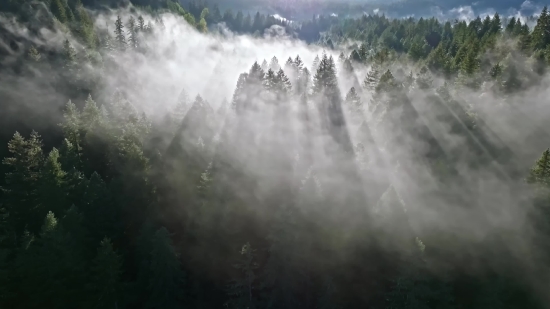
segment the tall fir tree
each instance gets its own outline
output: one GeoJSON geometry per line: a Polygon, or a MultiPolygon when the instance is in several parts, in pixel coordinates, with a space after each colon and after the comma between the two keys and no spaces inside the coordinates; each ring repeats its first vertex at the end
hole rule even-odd
{"type": "Polygon", "coordinates": [[[115,31],[114,29],[115,37],[115,41],[119,50],[125,50],[127,46],[127,43],[124,28],[123,22],[120,16],[119,14],[115,22],[115,31]]]}

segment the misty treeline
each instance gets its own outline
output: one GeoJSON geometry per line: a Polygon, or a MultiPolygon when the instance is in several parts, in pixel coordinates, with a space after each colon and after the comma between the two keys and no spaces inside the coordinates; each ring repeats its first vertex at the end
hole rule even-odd
{"type": "MultiPolygon", "coordinates": [[[[378,15],[344,22],[369,29],[360,44],[335,57],[332,50],[319,53],[312,63],[305,63],[300,55],[257,61],[236,79],[232,98],[212,105],[200,95],[190,98],[191,89],[184,87],[173,104],[152,98],[146,104],[167,114],[147,114],[132,100],[139,100],[144,83],[135,67],[154,59],[169,59],[178,51],[174,44],[161,50],[154,39],[168,31],[161,18],[138,12],[117,16],[105,27],[94,22],[84,7],[77,4],[78,22],[62,21],[54,10],[54,24],[33,23],[38,14],[24,24],[38,37],[42,27],[62,28],[63,39],[35,47],[36,37],[7,37],[14,42],[2,62],[2,124],[1,136],[8,136],[0,181],[0,307],[5,308],[470,308],[545,308],[549,275],[550,150],[544,151],[550,141],[545,125],[548,96],[547,57],[550,44],[550,19],[545,8],[532,31],[515,19],[503,27],[497,16],[453,25],[432,20],[389,20],[378,15]],[[33,105],[28,102],[48,102],[53,99],[71,98],[63,107],[33,105]],[[58,121],[59,126],[45,126],[32,112],[32,107],[44,112],[42,117],[58,121]],[[35,133],[36,125],[46,129],[35,133]]],[[[210,84],[203,95],[220,90],[210,84]]]]}

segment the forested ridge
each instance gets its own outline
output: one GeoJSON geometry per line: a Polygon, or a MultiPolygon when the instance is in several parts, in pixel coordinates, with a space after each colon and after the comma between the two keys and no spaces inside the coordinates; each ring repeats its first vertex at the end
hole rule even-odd
{"type": "Polygon", "coordinates": [[[284,22],[269,15],[225,11],[201,1],[179,2],[161,1],[11,0],[0,3],[0,264],[0,308],[395,308],[547,308],[550,273],[550,161],[549,108],[550,16],[546,7],[533,18],[502,17],[498,14],[467,21],[444,21],[433,18],[392,19],[382,15],[366,15],[356,19],[322,15],[300,23],[284,22]]]}

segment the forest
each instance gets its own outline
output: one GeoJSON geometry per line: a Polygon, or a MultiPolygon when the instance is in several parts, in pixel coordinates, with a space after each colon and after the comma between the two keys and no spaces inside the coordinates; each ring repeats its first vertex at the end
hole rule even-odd
{"type": "Polygon", "coordinates": [[[319,16],[291,23],[263,12],[231,11],[203,1],[141,0],[0,0],[0,308],[125,308],[334,309],[357,308],[394,309],[549,308],[550,258],[550,14],[546,6],[534,16],[505,16],[506,11],[462,21],[433,18],[393,18],[376,14],[357,17],[319,16]]]}

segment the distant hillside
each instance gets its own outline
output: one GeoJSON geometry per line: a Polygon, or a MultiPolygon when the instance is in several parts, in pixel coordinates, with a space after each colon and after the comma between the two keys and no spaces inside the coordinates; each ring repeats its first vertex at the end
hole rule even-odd
{"type": "MultiPolygon", "coordinates": [[[[450,14],[452,10],[457,11],[462,7],[472,11],[476,15],[493,11],[497,11],[504,15],[509,12],[523,11],[528,15],[541,9],[544,3],[540,0],[482,0],[478,1],[464,0],[391,0],[384,1],[377,0],[211,0],[207,2],[211,5],[216,4],[223,10],[259,11],[263,13],[278,14],[289,19],[300,20],[309,19],[314,15],[326,15],[335,14],[341,16],[357,16],[366,13],[380,12],[392,17],[400,17],[412,15],[417,16],[433,16],[437,14],[450,14]]],[[[194,0],[179,0],[184,7],[194,0]]]]}

